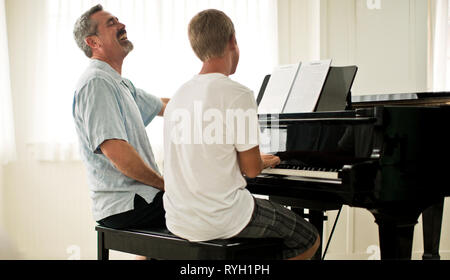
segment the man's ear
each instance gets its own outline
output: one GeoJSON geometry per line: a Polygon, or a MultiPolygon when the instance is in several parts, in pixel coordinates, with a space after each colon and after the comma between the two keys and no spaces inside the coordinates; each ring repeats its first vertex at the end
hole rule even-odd
{"type": "Polygon", "coordinates": [[[93,36],[89,36],[85,38],[85,43],[92,49],[98,48],[100,46],[100,42],[97,40],[99,39],[93,36]]]}

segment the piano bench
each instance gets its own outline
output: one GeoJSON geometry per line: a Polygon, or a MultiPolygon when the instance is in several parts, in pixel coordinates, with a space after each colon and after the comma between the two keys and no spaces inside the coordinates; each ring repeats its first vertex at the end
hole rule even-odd
{"type": "Polygon", "coordinates": [[[144,256],[150,259],[169,260],[263,260],[274,259],[281,254],[282,239],[242,239],[235,238],[224,240],[216,240],[204,242],[190,242],[174,235],[166,229],[159,229],[137,230],[132,229],[120,230],[113,229],[101,226],[96,226],[96,230],[98,235],[98,260],[109,260],[109,250],[114,250],[137,255],[144,256]]]}

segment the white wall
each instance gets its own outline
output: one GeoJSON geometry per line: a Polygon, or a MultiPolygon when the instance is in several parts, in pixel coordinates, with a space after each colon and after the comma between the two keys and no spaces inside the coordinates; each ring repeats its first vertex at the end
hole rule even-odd
{"type": "Polygon", "coordinates": [[[10,234],[7,231],[4,222],[5,218],[5,214],[6,206],[5,208],[4,189],[4,185],[3,166],[0,165],[0,260],[18,260],[22,258],[17,249],[15,243],[11,238],[10,234]]]}
{"type": "Polygon", "coordinates": [[[427,14],[428,2],[423,0],[399,0],[393,1],[381,0],[381,9],[369,9],[366,0],[343,0],[339,1],[321,0],[321,9],[323,16],[321,20],[321,36],[322,42],[321,57],[326,58],[334,58],[334,65],[346,65],[355,64],[360,67],[354,87],[354,94],[395,93],[425,91],[427,87],[427,72],[428,50],[427,14]]]}
{"type": "Polygon", "coordinates": [[[427,0],[399,0],[395,1],[381,0],[381,9],[368,9],[366,0],[342,0],[338,1],[326,0],[317,1],[313,0],[284,0],[279,2],[279,34],[280,64],[286,64],[317,59],[333,58],[333,65],[358,65],[359,71],[353,89],[353,94],[358,95],[366,94],[393,93],[424,91],[427,89],[427,63],[428,57],[427,46],[427,0]]]}
{"type": "Polygon", "coordinates": [[[4,208],[3,191],[3,166],[0,165],[0,227],[3,227],[4,213],[4,208]]]}
{"type": "Polygon", "coordinates": [[[8,234],[4,225],[4,213],[5,208],[3,196],[4,189],[3,188],[3,166],[0,165],[0,260],[15,260],[20,259],[21,256],[19,255],[15,246],[11,239],[10,235],[8,234]]]}

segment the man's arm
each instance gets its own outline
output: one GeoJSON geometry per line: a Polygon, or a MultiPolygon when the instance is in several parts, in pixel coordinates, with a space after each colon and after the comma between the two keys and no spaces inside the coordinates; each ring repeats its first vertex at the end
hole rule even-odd
{"type": "Polygon", "coordinates": [[[274,167],[280,163],[280,158],[276,156],[270,155],[263,155],[260,153],[259,146],[244,152],[238,152],[238,159],[241,172],[250,178],[254,178],[260,174],[263,169],[270,167],[274,167]]]}
{"type": "Polygon", "coordinates": [[[167,105],[170,100],[169,98],[161,98],[162,103],[163,103],[161,111],[158,114],[158,116],[163,116],[165,111],[165,109],[167,105]]]}
{"type": "Polygon", "coordinates": [[[128,143],[122,140],[108,140],[99,145],[102,152],[114,165],[117,169],[125,175],[148,186],[152,186],[164,191],[164,179],[145,163],[135,149],[128,143]]]}

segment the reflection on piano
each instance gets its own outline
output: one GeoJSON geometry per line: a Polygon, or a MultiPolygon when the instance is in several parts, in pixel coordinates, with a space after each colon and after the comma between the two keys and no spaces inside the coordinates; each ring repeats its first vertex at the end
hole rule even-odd
{"type": "MultiPolygon", "coordinates": [[[[419,94],[374,96],[361,98],[354,98],[352,106],[343,111],[306,113],[283,115],[260,115],[259,119],[262,132],[261,150],[266,153],[278,154],[283,163],[275,168],[264,170],[261,175],[254,179],[247,179],[249,189],[252,193],[267,195],[273,200],[288,206],[323,211],[339,209],[343,205],[368,209],[374,216],[379,229],[379,239],[382,259],[411,259],[413,232],[419,216],[429,207],[435,205],[441,206],[444,197],[450,195],[450,184],[448,178],[448,165],[444,162],[450,158],[450,152],[447,147],[450,139],[444,124],[450,120],[450,93],[421,93],[419,94]]],[[[323,227],[317,224],[319,232],[323,227]]],[[[439,212],[442,218],[442,206],[439,212]]],[[[434,237],[434,251],[436,246],[434,237]]]]}

